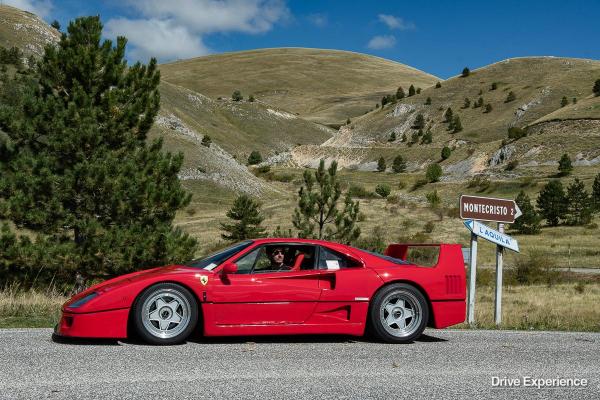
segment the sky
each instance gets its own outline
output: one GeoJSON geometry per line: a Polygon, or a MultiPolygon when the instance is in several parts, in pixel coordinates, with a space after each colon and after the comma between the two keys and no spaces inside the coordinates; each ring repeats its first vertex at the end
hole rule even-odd
{"type": "Polygon", "coordinates": [[[409,65],[444,79],[459,74],[465,66],[473,69],[512,57],[533,56],[555,56],[600,59],[600,0],[562,1],[549,0],[434,1],[423,2],[398,0],[382,1],[320,0],[10,0],[1,2],[36,13],[49,23],[57,19],[64,29],[70,20],[80,16],[101,15],[105,37],[112,39],[120,35],[128,37],[127,57],[130,62],[156,57],[161,62],[232,51],[278,47],[308,47],[346,50],[374,55],[409,65]]]}

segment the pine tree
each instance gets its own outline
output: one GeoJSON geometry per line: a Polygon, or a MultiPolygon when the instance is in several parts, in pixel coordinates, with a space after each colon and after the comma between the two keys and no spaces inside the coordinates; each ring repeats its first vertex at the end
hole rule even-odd
{"type": "Polygon", "coordinates": [[[250,154],[248,158],[248,165],[255,165],[261,163],[263,159],[262,160],[262,156],[259,151],[255,150],[253,150],[250,154]]]}
{"type": "Polygon", "coordinates": [[[441,156],[442,160],[444,160],[448,159],[451,155],[452,150],[447,146],[444,146],[441,152],[441,156]]]}
{"type": "Polygon", "coordinates": [[[232,94],[232,100],[237,102],[243,100],[243,96],[239,90],[234,90],[234,92],[232,94]]]}
{"type": "Polygon", "coordinates": [[[391,189],[389,185],[385,184],[379,184],[376,186],[375,193],[376,193],[382,197],[385,198],[387,198],[391,192],[391,189]]]}
{"type": "Polygon", "coordinates": [[[397,139],[396,132],[394,131],[392,131],[388,140],[388,142],[393,142],[397,139]]]}
{"type": "Polygon", "coordinates": [[[416,117],[412,127],[414,129],[423,129],[425,125],[425,119],[423,115],[424,114],[419,113],[416,117]]]}
{"type": "Polygon", "coordinates": [[[226,212],[226,216],[236,222],[229,224],[221,223],[221,229],[227,233],[220,234],[223,239],[231,241],[238,241],[247,239],[258,238],[264,235],[265,229],[260,226],[264,219],[260,210],[260,203],[254,200],[246,194],[240,194],[234,201],[232,208],[226,212]]]}
{"type": "Polygon", "coordinates": [[[255,98],[253,94],[250,94],[248,100],[250,102],[254,102],[255,100],[255,98]]]}
{"type": "Polygon", "coordinates": [[[345,199],[343,211],[338,210],[337,203],[341,196],[341,191],[337,176],[337,162],[333,161],[329,168],[325,169],[324,160],[320,160],[319,166],[313,177],[310,171],[305,171],[303,177],[305,182],[299,191],[298,205],[294,212],[292,223],[297,230],[300,238],[335,239],[348,242],[357,238],[360,234],[360,229],[356,226],[359,212],[359,203],[353,201],[348,194],[345,199]],[[335,230],[330,226],[334,224],[335,230]]]}
{"type": "Polygon", "coordinates": [[[381,106],[384,107],[388,102],[388,100],[387,96],[383,96],[381,102],[381,106]]]}
{"type": "Polygon", "coordinates": [[[471,104],[471,102],[469,98],[465,98],[464,101],[463,107],[461,108],[465,109],[469,108],[471,104]]]}
{"type": "Polygon", "coordinates": [[[428,165],[426,172],[426,177],[428,181],[432,183],[435,182],[439,181],[443,173],[442,170],[441,166],[435,163],[428,165]]]}
{"type": "MultiPolygon", "coordinates": [[[[400,173],[405,172],[406,168],[406,163],[402,156],[401,155],[397,155],[393,160],[392,169],[394,173],[400,173]]],[[[600,178],[599,181],[600,183],[600,178]]]]}
{"type": "MultiPolygon", "coordinates": [[[[158,89],[160,77],[155,58],[146,65],[137,63],[129,68],[124,59],[126,39],[120,36],[114,44],[107,40],[101,43],[102,27],[98,16],[74,19],[56,46],[47,46],[43,57],[29,73],[27,81],[12,101],[0,107],[0,127],[8,137],[0,146],[0,206],[3,216],[21,226],[35,232],[59,264],[70,265],[87,276],[122,273],[148,266],[190,259],[195,250],[196,241],[172,226],[176,211],[189,204],[191,195],[184,190],[177,176],[183,161],[183,156],[162,152],[162,140],[147,141],[147,134],[159,109],[160,97],[158,89]]],[[[66,267],[60,265],[56,279],[71,279],[66,267]]]]}
{"type": "Polygon", "coordinates": [[[452,131],[453,133],[457,133],[463,130],[463,129],[460,118],[458,115],[455,115],[453,120],[452,127],[452,131]]]}
{"type": "Polygon", "coordinates": [[[453,112],[451,108],[450,107],[445,111],[444,116],[444,122],[448,123],[453,121],[453,112]]]}
{"type": "Polygon", "coordinates": [[[491,112],[493,108],[491,104],[489,103],[487,103],[484,108],[484,113],[489,113],[491,112]]]}
{"type": "Polygon", "coordinates": [[[438,88],[441,88],[442,87],[441,82],[438,81],[435,86],[436,90],[438,88]]]}
{"type": "Polygon", "coordinates": [[[516,96],[514,92],[512,91],[511,90],[508,94],[506,99],[505,102],[506,103],[514,101],[516,98],[516,96]]]}
{"type": "Polygon", "coordinates": [[[415,95],[416,91],[415,86],[411,84],[409,88],[408,96],[410,97],[415,95]]]}
{"type": "Polygon", "coordinates": [[[416,94],[420,94],[422,90],[422,88],[418,87],[417,86],[416,93],[416,94]]]}
{"type": "Polygon", "coordinates": [[[58,20],[54,20],[50,25],[50,26],[59,31],[60,31],[61,26],[58,20]]]}
{"type": "Polygon", "coordinates": [[[585,225],[591,221],[592,213],[592,206],[590,197],[587,192],[583,183],[577,177],[568,187],[566,193],[567,207],[565,215],[566,223],[569,225],[585,225]]]}
{"type": "Polygon", "coordinates": [[[349,118],[347,118],[346,123],[346,125],[350,125],[351,121],[351,119],[349,118]]]}
{"type": "Polygon", "coordinates": [[[593,209],[596,212],[600,212],[600,173],[598,173],[595,178],[593,183],[592,190],[591,198],[593,209]]]}
{"type": "Polygon", "coordinates": [[[403,88],[401,86],[399,87],[398,88],[396,94],[396,98],[399,100],[404,98],[405,97],[405,93],[403,88]]]}
{"type": "Polygon", "coordinates": [[[491,85],[490,91],[496,90],[497,88],[497,82],[493,82],[491,85]]]}
{"type": "Polygon", "coordinates": [[[593,87],[593,92],[595,96],[600,96],[600,79],[597,79],[593,87]]]}
{"type": "Polygon", "coordinates": [[[552,180],[546,184],[540,192],[537,199],[537,206],[542,217],[546,220],[548,225],[553,226],[557,226],[561,217],[563,219],[567,206],[567,202],[563,187],[561,182],[557,180],[552,180]]]}
{"type": "Polygon", "coordinates": [[[511,228],[522,234],[535,234],[539,233],[541,229],[540,222],[541,218],[534,208],[528,195],[524,191],[520,191],[515,200],[515,201],[522,213],[522,215],[511,224],[511,228]]]}
{"type": "Polygon", "coordinates": [[[431,97],[427,97],[426,101],[425,101],[424,105],[431,105],[432,103],[431,97]]]}
{"type": "Polygon", "coordinates": [[[568,175],[572,172],[573,168],[569,155],[565,153],[565,155],[564,153],[559,161],[558,172],[559,170],[559,175],[563,176],[567,176],[568,175]]]}
{"type": "Polygon", "coordinates": [[[377,171],[380,172],[385,172],[386,168],[386,162],[384,158],[385,157],[380,157],[377,164],[377,171]]]}
{"type": "Polygon", "coordinates": [[[561,100],[561,107],[565,107],[569,103],[567,97],[565,96],[563,96],[561,100]]]}
{"type": "Polygon", "coordinates": [[[461,76],[464,77],[468,77],[470,75],[470,71],[468,67],[465,67],[462,71],[461,76]]]}

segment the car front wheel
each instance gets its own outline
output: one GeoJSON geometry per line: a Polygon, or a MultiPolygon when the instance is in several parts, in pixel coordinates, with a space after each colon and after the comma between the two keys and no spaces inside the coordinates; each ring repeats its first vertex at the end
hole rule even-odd
{"type": "Polygon", "coordinates": [[[427,324],[429,317],[429,310],[427,302],[422,293],[412,285],[401,283],[396,283],[385,287],[376,294],[371,304],[370,313],[370,322],[372,331],[379,340],[391,343],[403,343],[410,342],[418,338],[424,330],[427,324]]]}
{"type": "Polygon", "coordinates": [[[165,345],[181,343],[189,336],[196,326],[198,319],[198,305],[193,295],[185,288],[179,285],[170,283],[160,283],[152,286],[143,291],[136,301],[133,310],[134,326],[141,339],[151,344],[165,345]]]}

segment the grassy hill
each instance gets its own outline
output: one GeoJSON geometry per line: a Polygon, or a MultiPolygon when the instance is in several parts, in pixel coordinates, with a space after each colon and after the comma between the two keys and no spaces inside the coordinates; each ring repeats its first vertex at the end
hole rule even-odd
{"type": "Polygon", "coordinates": [[[55,43],[60,39],[60,33],[33,14],[10,6],[0,5],[0,46],[8,48],[15,46],[21,48],[26,56],[32,55],[39,56],[43,54],[43,49],[46,44],[55,43]]]}
{"type": "Polygon", "coordinates": [[[227,53],[196,58],[162,65],[161,70],[163,80],[204,94],[212,98],[223,97],[229,98],[234,90],[240,90],[244,96],[253,95],[260,100],[319,123],[337,125],[344,123],[348,117],[353,118],[373,109],[384,94],[394,93],[399,85],[407,87],[411,84],[424,88],[434,84],[439,78],[399,63],[368,55],[344,51],[300,48],[277,48],[227,53]]]}

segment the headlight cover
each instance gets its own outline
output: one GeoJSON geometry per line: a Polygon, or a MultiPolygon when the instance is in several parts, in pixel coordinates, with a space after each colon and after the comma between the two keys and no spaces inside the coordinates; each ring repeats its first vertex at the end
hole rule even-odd
{"type": "Polygon", "coordinates": [[[93,292],[75,301],[67,306],[69,308],[77,308],[82,306],[99,295],[97,292],[93,292]]]}

